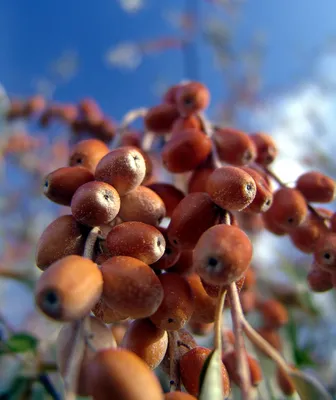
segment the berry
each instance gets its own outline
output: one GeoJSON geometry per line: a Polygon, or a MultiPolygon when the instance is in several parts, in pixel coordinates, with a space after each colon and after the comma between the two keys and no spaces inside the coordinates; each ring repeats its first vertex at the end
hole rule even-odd
{"type": "Polygon", "coordinates": [[[72,198],[71,205],[72,214],[77,221],[81,223],[92,227],[110,223],[116,217],[119,212],[120,206],[120,198],[118,193],[115,188],[108,184],[103,182],[93,181],[94,182],[89,182],[79,187],[72,198]]]}
{"type": "Polygon", "coordinates": [[[195,129],[187,129],[189,130],[180,131],[179,134],[173,135],[171,139],[166,143],[162,150],[162,161],[164,166],[169,172],[176,173],[181,173],[188,172],[193,170],[205,161],[211,152],[212,146],[211,139],[202,132],[195,129]]]}
{"type": "Polygon", "coordinates": [[[194,301],[193,294],[188,281],[184,278],[177,274],[169,272],[158,277],[163,288],[164,293],[164,297],[158,309],[150,318],[153,323],[158,327],[165,330],[179,330],[187,323],[194,311],[194,301]]]}
{"type": "Polygon", "coordinates": [[[220,224],[208,229],[200,238],[194,250],[194,266],[195,270],[205,282],[212,284],[229,285],[242,277],[249,266],[252,258],[253,250],[251,242],[245,233],[235,226],[220,224]]]}
{"type": "Polygon", "coordinates": [[[122,220],[127,221],[139,221],[150,225],[157,226],[159,225],[165,216],[166,212],[164,203],[160,197],[152,190],[144,186],[140,186],[121,198],[121,205],[119,215],[122,220]]]}
{"type": "Polygon", "coordinates": [[[199,82],[191,82],[186,84],[179,87],[176,93],[176,104],[179,112],[182,117],[186,117],[203,110],[208,107],[210,100],[210,95],[209,91],[206,86],[199,82]]]}
{"type": "Polygon", "coordinates": [[[271,136],[261,132],[250,135],[250,136],[256,147],[257,151],[257,155],[256,162],[259,164],[267,166],[273,162],[276,157],[278,153],[277,145],[274,140],[271,136]]]}
{"type": "Polygon", "coordinates": [[[178,391],[173,391],[175,392],[166,393],[164,399],[165,400],[197,400],[196,397],[193,396],[187,393],[178,391]]]}
{"type": "Polygon", "coordinates": [[[176,106],[171,104],[160,104],[149,109],[144,119],[144,124],[146,130],[154,133],[160,135],[164,135],[170,132],[174,123],[179,116],[176,106]]]}
{"type": "Polygon", "coordinates": [[[331,178],[317,171],[313,171],[302,174],[297,180],[296,183],[296,189],[299,190],[308,202],[329,203],[335,199],[336,191],[336,182],[331,178]]]}
{"type": "Polygon", "coordinates": [[[95,305],[92,309],[92,313],[100,320],[106,324],[109,324],[114,322],[118,322],[124,320],[128,318],[128,314],[123,314],[109,307],[106,303],[103,298],[100,298],[100,299],[95,305]]]}
{"type": "Polygon", "coordinates": [[[45,177],[43,185],[43,192],[46,197],[55,203],[63,205],[70,206],[72,198],[77,189],[81,186],[86,183],[94,180],[94,175],[87,169],[79,166],[77,167],[66,167],[60,168],[52,172],[45,177]]]}
{"type": "MultiPolygon", "coordinates": [[[[233,350],[223,355],[223,362],[228,372],[230,378],[237,386],[241,386],[240,376],[237,371],[237,359],[236,354],[233,350]]],[[[263,378],[261,368],[257,360],[252,357],[247,353],[247,359],[248,365],[250,372],[250,379],[252,386],[257,387],[263,378]]]]}
{"type": "Polygon", "coordinates": [[[185,197],[182,191],[178,189],[174,186],[170,184],[166,183],[154,183],[147,186],[156,193],[163,201],[165,205],[166,211],[166,216],[171,217],[174,210],[183,198],[185,197]]]}
{"type": "MultiPolygon", "coordinates": [[[[282,341],[280,336],[276,329],[272,327],[273,328],[267,327],[262,327],[258,329],[257,328],[257,332],[273,347],[278,351],[281,352],[282,350],[282,341]]],[[[263,353],[264,355],[268,357],[267,353],[263,353]]]]}
{"type": "Polygon", "coordinates": [[[193,266],[193,250],[183,250],[180,255],[178,259],[170,269],[169,272],[173,272],[178,274],[184,276],[190,275],[194,271],[193,266]]]}
{"type": "Polygon", "coordinates": [[[195,115],[191,115],[191,116],[185,118],[181,117],[175,120],[175,121],[172,127],[172,134],[175,135],[179,135],[181,131],[182,132],[186,130],[193,129],[200,131],[202,130],[201,122],[199,118],[195,115]]]}
{"type": "Polygon", "coordinates": [[[277,329],[288,323],[288,313],[286,308],[278,301],[273,299],[270,299],[263,302],[258,306],[259,310],[263,317],[264,321],[265,327],[277,329]]]}
{"type": "Polygon", "coordinates": [[[101,270],[104,282],[103,293],[103,297],[108,306],[120,313],[128,315],[132,318],[145,318],[154,314],[162,302],[164,294],[162,286],[158,278],[153,271],[148,265],[137,259],[126,256],[117,256],[109,259],[101,265],[101,270]]]}
{"type": "Polygon", "coordinates": [[[69,163],[70,166],[82,166],[90,170],[94,174],[97,165],[102,158],[108,153],[109,153],[109,149],[104,142],[96,139],[87,139],[79,142],[74,146],[70,154],[69,163]]]}
{"type": "Polygon", "coordinates": [[[72,255],[63,258],[55,262],[41,275],[37,283],[35,294],[37,306],[49,317],[59,321],[72,321],[77,320],[87,315],[98,301],[102,293],[103,285],[103,279],[102,274],[95,263],[88,259],[76,255],[72,255]]]}
{"type": "Polygon", "coordinates": [[[193,171],[189,179],[188,186],[188,193],[199,192],[206,192],[206,190],[207,180],[214,170],[214,168],[210,167],[205,167],[201,166],[193,171]]]}
{"type": "Polygon", "coordinates": [[[332,275],[327,271],[320,269],[317,265],[313,264],[313,265],[307,276],[308,285],[312,291],[319,293],[325,292],[330,290],[333,288],[332,275]]]}
{"type": "Polygon", "coordinates": [[[332,273],[336,271],[336,234],[330,233],[325,235],[317,242],[314,253],[314,259],[317,265],[324,270],[332,273]]]}
{"type": "Polygon", "coordinates": [[[284,371],[278,367],[277,366],[276,373],[276,378],[278,385],[281,390],[282,393],[287,396],[292,396],[296,391],[295,387],[292,382],[288,374],[284,371]]]}
{"type": "Polygon", "coordinates": [[[171,243],[179,249],[193,249],[202,234],[219,220],[220,212],[221,211],[212,201],[209,195],[205,193],[198,192],[189,194],[180,202],[173,212],[170,223],[168,227],[168,236],[171,243]]]}
{"type": "Polygon", "coordinates": [[[188,325],[192,333],[199,336],[206,336],[213,332],[214,324],[215,323],[203,323],[192,321],[190,321],[188,325]]]}
{"type": "Polygon", "coordinates": [[[181,251],[174,246],[173,247],[169,240],[167,234],[167,230],[166,228],[158,227],[158,230],[163,234],[165,241],[166,244],[164,253],[160,259],[156,262],[150,265],[155,270],[164,270],[170,268],[177,263],[181,255],[181,251]]]}
{"type": "Polygon", "coordinates": [[[84,250],[85,241],[88,233],[88,229],[77,222],[72,215],[65,215],[58,218],[49,224],[42,234],[37,245],[35,259],[37,267],[44,271],[54,262],[68,255],[81,255],[84,250]]]}
{"type": "Polygon", "coordinates": [[[106,241],[107,246],[110,256],[128,256],[136,258],[147,264],[153,264],[161,258],[165,250],[165,239],[159,230],[152,226],[141,222],[132,221],[134,222],[128,222],[122,223],[112,228],[108,234],[106,241]]]}
{"type": "Polygon", "coordinates": [[[252,203],[256,195],[257,188],[254,179],[248,173],[237,167],[227,166],[225,167],[218,168],[208,177],[207,188],[207,192],[211,198],[217,205],[225,210],[236,211],[240,211],[242,210],[252,203]]]}

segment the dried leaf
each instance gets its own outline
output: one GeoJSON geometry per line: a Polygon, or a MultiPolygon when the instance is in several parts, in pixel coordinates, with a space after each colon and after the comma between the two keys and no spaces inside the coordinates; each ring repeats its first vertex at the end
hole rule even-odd
{"type": "Polygon", "coordinates": [[[221,372],[221,362],[218,350],[213,350],[210,354],[205,362],[202,370],[200,376],[200,391],[199,400],[223,400],[223,390],[221,372]]]}
{"type": "Polygon", "coordinates": [[[302,400],[332,400],[332,398],[321,384],[316,379],[301,372],[297,370],[289,370],[288,373],[299,395],[302,400]]]}

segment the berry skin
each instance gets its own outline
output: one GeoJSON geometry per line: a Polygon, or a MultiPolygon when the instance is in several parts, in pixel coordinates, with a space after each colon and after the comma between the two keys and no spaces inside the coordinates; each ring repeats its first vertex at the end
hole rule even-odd
{"type": "Polygon", "coordinates": [[[278,153],[277,145],[274,140],[271,136],[261,132],[250,135],[250,137],[253,141],[256,147],[257,151],[257,155],[256,162],[259,164],[266,166],[272,163],[276,157],[278,153]]]}
{"type": "Polygon", "coordinates": [[[210,95],[209,91],[206,86],[199,82],[191,82],[184,85],[181,85],[176,94],[176,104],[179,112],[182,117],[186,117],[199,112],[203,110],[208,107],[210,100],[210,95]]]}
{"type": "Polygon", "coordinates": [[[278,301],[273,299],[269,299],[261,303],[258,308],[264,319],[265,327],[276,329],[278,329],[284,325],[288,323],[288,313],[286,308],[278,301]]]}
{"type": "Polygon", "coordinates": [[[296,189],[299,190],[308,202],[329,203],[335,199],[336,191],[336,182],[331,178],[317,171],[313,171],[302,174],[297,180],[296,183],[296,189]]]}
{"type": "Polygon", "coordinates": [[[279,387],[282,393],[287,396],[291,396],[296,392],[295,387],[291,381],[289,375],[283,371],[283,370],[278,367],[277,366],[276,375],[276,379],[279,387]]]}
{"type": "MultiPolygon", "coordinates": [[[[241,386],[240,377],[237,371],[237,360],[235,352],[231,351],[223,355],[223,362],[228,372],[230,378],[237,386],[241,386]]],[[[248,365],[250,372],[250,377],[251,385],[255,387],[259,385],[263,378],[261,369],[259,364],[257,360],[252,357],[247,353],[247,359],[248,365]]]]}
{"type": "Polygon", "coordinates": [[[106,241],[110,256],[128,256],[136,258],[147,264],[151,264],[154,263],[160,259],[164,253],[165,249],[165,239],[159,230],[152,226],[141,222],[131,221],[133,222],[124,222],[112,228],[108,234],[106,241]]]}
{"type": "Polygon", "coordinates": [[[128,318],[128,315],[117,312],[116,310],[109,307],[103,299],[104,298],[100,298],[99,300],[91,310],[95,317],[100,320],[106,324],[110,324],[110,323],[122,321],[128,318]]]}
{"type": "Polygon", "coordinates": [[[168,88],[163,97],[162,101],[167,104],[176,105],[176,98],[177,92],[180,88],[183,85],[179,84],[176,84],[178,85],[172,85],[172,86],[168,88]]]}
{"type": "Polygon", "coordinates": [[[203,286],[200,277],[195,273],[194,273],[186,277],[193,293],[194,301],[194,312],[189,322],[210,323],[214,322],[215,318],[215,314],[217,301],[213,298],[208,295],[203,286]]]}
{"type": "Polygon", "coordinates": [[[213,332],[214,324],[215,323],[202,323],[191,321],[188,324],[188,326],[192,334],[200,336],[206,336],[213,332]]]}
{"type": "Polygon", "coordinates": [[[172,135],[179,135],[181,131],[182,132],[186,130],[193,129],[200,131],[202,130],[202,127],[200,119],[197,116],[193,115],[185,118],[181,117],[177,119],[174,123],[172,127],[172,135]]]}
{"type": "Polygon", "coordinates": [[[241,230],[235,226],[220,224],[208,229],[200,238],[194,250],[194,266],[195,270],[205,282],[217,285],[229,285],[242,277],[251,263],[253,251],[252,245],[247,235],[241,230]]]}
{"type": "Polygon", "coordinates": [[[330,220],[330,228],[332,232],[336,233],[336,212],[334,212],[331,217],[330,220]]]}
{"type": "Polygon", "coordinates": [[[157,229],[161,232],[164,237],[165,241],[166,244],[164,253],[160,259],[156,262],[150,265],[154,270],[165,270],[172,267],[172,266],[176,264],[179,259],[181,254],[180,250],[171,244],[167,236],[167,229],[162,227],[158,227],[157,229]]]}
{"type": "Polygon", "coordinates": [[[264,214],[269,214],[269,219],[273,221],[280,228],[286,231],[289,231],[296,228],[302,224],[305,220],[308,213],[307,205],[305,200],[301,193],[298,190],[284,187],[279,189],[274,193],[273,198],[273,202],[269,210],[264,214]]]}
{"type": "MultiPolygon", "coordinates": [[[[74,324],[65,324],[62,328],[57,339],[56,355],[57,363],[60,374],[64,377],[70,352],[72,347],[75,336],[74,324]]],[[[107,349],[115,346],[115,342],[110,330],[109,330],[107,326],[96,318],[91,316],[90,319],[90,332],[91,336],[90,341],[94,348],[98,350],[107,349]]],[[[85,349],[78,376],[76,393],[80,396],[89,396],[88,383],[86,379],[86,370],[91,359],[93,359],[95,352],[85,343],[85,349]]]]}
{"type": "Polygon", "coordinates": [[[178,391],[173,391],[175,392],[166,393],[164,399],[165,400],[197,400],[196,397],[193,396],[187,393],[178,391]]]}
{"type": "Polygon", "coordinates": [[[72,215],[65,215],[58,218],[49,224],[42,234],[37,245],[35,258],[37,267],[43,271],[56,261],[68,255],[81,255],[84,250],[85,241],[88,233],[88,229],[77,222],[72,215]]]}
{"type": "Polygon", "coordinates": [[[194,272],[193,265],[193,250],[186,250],[182,251],[179,258],[178,259],[170,269],[169,272],[173,272],[183,276],[187,276],[194,272]]]}
{"type": "Polygon", "coordinates": [[[82,166],[90,170],[94,174],[97,165],[102,158],[108,153],[109,153],[109,149],[105,143],[99,140],[95,139],[87,139],[79,142],[74,146],[70,154],[69,162],[69,166],[82,166]]]}
{"type": "Polygon", "coordinates": [[[126,222],[129,221],[139,221],[150,225],[157,226],[160,224],[166,213],[165,205],[161,198],[152,190],[144,186],[140,186],[121,198],[121,205],[119,215],[122,220],[126,222]]]}
{"type": "Polygon", "coordinates": [[[308,285],[312,291],[319,293],[325,292],[330,290],[333,288],[332,275],[327,271],[320,269],[317,265],[313,264],[313,265],[307,276],[308,285]]]}
{"type": "Polygon", "coordinates": [[[98,351],[89,366],[87,376],[91,394],[95,400],[109,400],[113,399],[128,400],[163,400],[164,396],[159,382],[157,378],[144,361],[132,352],[124,349],[110,349],[106,350],[98,351]]]}
{"type": "Polygon", "coordinates": [[[214,203],[225,210],[234,211],[240,211],[242,210],[252,203],[256,195],[257,189],[255,181],[248,173],[237,167],[228,166],[224,167],[218,168],[208,177],[207,188],[207,192],[214,203]]]}
{"type": "Polygon", "coordinates": [[[173,212],[170,223],[168,227],[168,236],[171,243],[176,247],[184,250],[189,249],[193,249],[202,234],[219,220],[220,212],[220,208],[215,205],[207,193],[198,192],[189,194],[180,202],[173,212]]]}
{"type": "Polygon", "coordinates": [[[145,318],[154,314],[162,302],[164,294],[162,286],[159,279],[148,265],[137,259],[125,256],[117,256],[111,258],[102,264],[101,269],[104,282],[103,293],[103,297],[108,306],[120,313],[128,315],[132,318],[145,318]]]}
{"type": "Polygon", "coordinates": [[[43,312],[49,317],[59,321],[73,321],[81,318],[88,314],[101,297],[103,286],[103,279],[102,274],[95,263],[88,259],[75,255],[71,255],[53,263],[40,277],[37,283],[35,294],[36,303],[39,308],[43,312]]]}
{"type": "Polygon", "coordinates": [[[325,235],[317,242],[314,253],[314,260],[319,268],[320,268],[333,274],[336,270],[336,234],[330,233],[325,235]]]}
{"type": "Polygon", "coordinates": [[[213,139],[216,146],[219,158],[223,161],[229,164],[238,166],[247,164],[254,161],[257,155],[257,152],[255,144],[247,134],[241,131],[235,129],[229,128],[219,128],[214,131],[213,139]]]}
{"type": "Polygon", "coordinates": [[[77,221],[86,225],[92,226],[92,227],[110,223],[116,217],[119,212],[120,206],[120,198],[118,193],[115,188],[108,184],[103,182],[93,181],[94,182],[89,182],[79,187],[72,198],[71,205],[72,214],[77,221]]]}
{"type": "Polygon", "coordinates": [[[163,288],[164,296],[162,301],[158,309],[150,318],[150,319],[157,327],[168,331],[173,330],[175,331],[181,329],[187,323],[194,311],[194,300],[192,291],[188,282],[186,279],[177,274],[168,272],[168,273],[159,276],[159,279],[163,288]]]}
{"type": "Polygon", "coordinates": [[[58,204],[63,205],[70,206],[72,198],[77,189],[81,186],[86,183],[94,180],[94,175],[87,169],[79,166],[77,167],[66,167],[60,168],[52,172],[45,177],[43,187],[43,192],[46,197],[52,201],[58,204]]]}
{"type": "MultiPolygon", "coordinates": [[[[199,384],[201,371],[205,362],[207,358],[210,354],[211,350],[204,347],[198,346],[183,355],[180,360],[180,367],[181,377],[183,384],[186,389],[191,395],[198,396],[199,392],[199,384]]],[[[223,393],[225,398],[229,395],[230,391],[230,382],[227,370],[223,364],[221,364],[221,373],[222,377],[223,393]]]]}
{"type": "Polygon", "coordinates": [[[185,196],[184,196],[183,192],[172,185],[167,183],[154,183],[147,186],[156,193],[163,201],[165,205],[166,209],[166,216],[170,218],[173,212],[176,207],[185,196]]]}
{"type": "Polygon", "coordinates": [[[146,165],[144,157],[139,150],[134,147],[122,147],[113,150],[104,156],[100,161],[96,168],[95,177],[96,180],[105,182],[113,186],[118,192],[120,196],[123,196],[130,192],[140,185],[145,178],[146,170],[146,165]]]}
{"type": "Polygon", "coordinates": [[[188,193],[199,192],[206,192],[206,190],[207,180],[214,170],[214,168],[208,167],[200,167],[195,170],[192,173],[189,180],[188,185],[188,193]]]}
{"type": "Polygon", "coordinates": [[[127,329],[123,338],[121,345],[121,347],[133,352],[143,360],[152,370],[159,366],[163,359],[166,353],[168,344],[168,337],[167,332],[157,327],[148,319],[139,319],[132,322],[127,329]]]}
{"type": "Polygon", "coordinates": [[[182,131],[178,134],[172,136],[172,137],[165,145],[162,150],[162,161],[165,168],[172,173],[181,173],[188,172],[193,170],[205,161],[210,154],[211,153],[212,145],[211,139],[202,132],[195,129],[191,129],[182,131]]]}
{"type": "Polygon", "coordinates": [[[275,218],[274,214],[269,212],[266,212],[261,214],[261,215],[265,229],[275,235],[279,236],[283,236],[287,234],[287,230],[279,226],[275,220],[275,218]]]}
{"type": "Polygon", "coordinates": [[[160,104],[149,109],[145,117],[144,116],[144,121],[145,129],[158,135],[163,135],[168,134],[171,130],[174,123],[177,119],[179,115],[178,111],[175,105],[169,104],[160,104]]]}

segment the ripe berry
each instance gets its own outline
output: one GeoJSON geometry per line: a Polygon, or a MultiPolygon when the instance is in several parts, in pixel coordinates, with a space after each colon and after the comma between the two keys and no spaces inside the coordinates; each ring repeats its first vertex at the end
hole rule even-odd
{"type": "Polygon", "coordinates": [[[194,170],[197,167],[205,161],[211,152],[212,146],[211,139],[202,132],[195,129],[188,129],[190,130],[180,131],[180,133],[173,136],[165,145],[162,150],[162,161],[165,167],[169,172],[176,173],[182,173],[194,170]]]}
{"type": "Polygon", "coordinates": [[[121,344],[121,347],[133,352],[143,360],[151,369],[155,369],[162,361],[166,353],[168,344],[168,337],[167,332],[157,327],[148,319],[140,319],[132,321],[126,331],[121,344]]]}
{"type": "Polygon", "coordinates": [[[149,109],[144,119],[145,130],[161,135],[160,134],[164,135],[170,132],[175,121],[179,116],[176,106],[171,104],[160,104],[149,109]]]}
{"type": "Polygon", "coordinates": [[[330,228],[332,232],[336,233],[336,212],[334,212],[331,217],[330,220],[330,228]]]}
{"type": "MultiPolygon", "coordinates": [[[[75,330],[73,324],[64,324],[57,338],[56,354],[57,364],[60,373],[64,378],[69,358],[75,337],[75,330]]],[[[107,349],[115,346],[115,342],[110,330],[106,327],[107,326],[96,318],[91,316],[90,319],[90,341],[93,347],[97,350],[107,349]]],[[[91,359],[93,359],[95,352],[86,344],[78,375],[76,389],[77,387],[76,393],[80,396],[89,396],[88,382],[86,378],[86,370],[91,359]]]]}
{"type": "MultiPolygon", "coordinates": [[[[241,382],[239,374],[237,370],[237,359],[236,354],[233,350],[223,355],[223,362],[228,372],[230,378],[237,386],[241,386],[241,382]]],[[[252,357],[247,353],[247,359],[248,365],[250,372],[250,379],[252,386],[256,387],[263,380],[261,368],[257,360],[252,357]]]]}
{"type": "Polygon", "coordinates": [[[121,198],[121,205],[119,215],[122,220],[127,221],[139,221],[150,225],[157,226],[160,224],[166,213],[164,202],[162,200],[154,191],[144,186],[140,186],[121,198]]]}
{"type": "Polygon", "coordinates": [[[331,290],[333,287],[332,276],[330,272],[320,269],[317,265],[313,264],[313,265],[307,276],[308,285],[312,291],[319,293],[325,292],[331,290]]]}
{"type": "Polygon", "coordinates": [[[151,264],[154,263],[160,259],[164,253],[165,249],[165,239],[159,230],[152,226],[141,222],[132,221],[119,224],[111,229],[106,239],[106,243],[109,251],[110,256],[128,256],[136,258],[147,264],[151,264]]]}
{"type": "Polygon", "coordinates": [[[159,279],[163,288],[164,296],[162,301],[158,309],[150,318],[153,323],[158,327],[165,330],[179,330],[188,322],[194,310],[194,301],[193,294],[188,281],[184,278],[177,274],[168,272],[168,273],[159,276],[159,279]]]}
{"type": "Polygon", "coordinates": [[[176,84],[178,85],[172,85],[172,86],[168,88],[163,97],[163,103],[172,104],[172,105],[176,105],[176,98],[177,92],[180,88],[182,85],[180,84],[176,84]]]}
{"type": "Polygon", "coordinates": [[[53,263],[40,277],[37,283],[35,294],[36,303],[41,310],[48,316],[59,321],[70,321],[77,320],[87,315],[98,301],[102,293],[103,285],[103,279],[102,274],[95,263],[88,259],[75,255],[71,255],[53,263]]]}
{"type": "Polygon", "coordinates": [[[158,227],[157,229],[161,232],[164,237],[166,245],[165,244],[165,249],[164,253],[160,259],[154,263],[149,266],[155,270],[164,270],[170,268],[174,265],[176,264],[179,259],[181,254],[180,250],[171,244],[167,236],[167,230],[166,228],[158,227]]]}
{"type": "Polygon", "coordinates": [[[79,187],[72,198],[71,205],[72,214],[77,221],[90,226],[97,226],[110,223],[118,214],[120,207],[120,198],[118,193],[115,188],[108,184],[103,182],[93,181],[94,182],[89,182],[79,187]]]}
{"type": "Polygon", "coordinates": [[[188,326],[191,332],[195,335],[202,336],[206,336],[213,332],[214,324],[215,323],[201,323],[193,321],[189,321],[188,326]]]}
{"type": "Polygon", "coordinates": [[[259,310],[263,317],[264,321],[265,327],[277,329],[285,325],[288,321],[288,313],[286,308],[278,301],[273,299],[270,299],[263,302],[258,306],[259,310]]]}
{"type": "Polygon", "coordinates": [[[323,222],[322,219],[311,213],[310,213],[302,224],[296,228],[290,231],[289,235],[292,242],[298,249],[305,253],[312,253],[315,249],[317,243],[322,236],[328,232],[327,228],[323,222]]]}
{"type": "Polygon", "coordinates": [[[121,313],[128,315],[132,318],[144,318],[153,315],[161,304],[164,295],[162,286],[158,278],[153,271],[148,265],[137,259],[125,256],[117,256],[111,258],[101,265],[101,270],[104,280],[103,297],[109,307],[121,313]]]}
{"type": "Polygon", "coordinates": [[[279,387],[282,393],[287,396],[292,396],[296,391],[295,387],[290,379],[289,375],[283,371],[283,370],[278,367],[277,366],[276,373],[276,379],[279,387]]]}
{"type": "Polygon", "coordinates": [[[187,393],[178,391],[173,391],[175,392],[166,393],[164,399],[165,400],[197,400],[196,397],[193,396],[187,393]]]}
{"type": "Polygon", "coordinates": [[[79,142],[75,145],[70,154],[69,163],[70,166],[82,166],[88,169],[93,173],[94,173],[97,165],[102,158],[108,153],[109,153],[109,149],[105,143],[99,140],[95,139],[87,139],[79,142]]]}
{"type": "Polygon", "coordinates": [[[110,324],[110,323],[122,321],[128,318],[128,315],[119,312],[114,309],[110,308],[106,303],[103,298],[100,298],[99,300],[92,309],[92,313],[100,320],[106,324],[110,324]]]}
{"type": "Polygon", "coordinates": [[[120,138],[120,146],[130,146],[140,148],[141,146],[141,132],[139,132],[131,130],[128,130],[124,131],[120,138]]]}
{"type": "Polygon", "coordinates": [[[184,196],[183,192],[172,185],[167,183],[154,183],[147,186],[157,194],[163,201],[165,205],[166,209],[166,216],[171,217],[173,212],[176,207],[185,196],[184,196]]]}
{"type": "Polygon", "coordinates": [[[202,130],[202,127],[200,119],[195,115],[191,115],[191,116],[185,118],[181,117],[175,120],[175,121],[172,127],[172,134],[175,135],[179,135],[181,131],[182,132],[186,130],[193,129],[200,131],[202,130]]]}
{"type": "Polygon", "coordinates": [[[178,259],[170,269],[169,272],[173,272],[178,274],[184,276],[190,275],[194,271],[193,266],[193,250],[183,250],[180,255],[178,259]]]}
{"type": "Polygon", "coordinates": [[[253,169],[248,167],[241,167],[245,172],[249,173],[254,180],[256,185],[256,195],[254,199],[250,205],[243,210],[245,211],[249,211],[257,213],[265,212],[271,207],[273,199],[273,195],[266,181],[263,176],[253,169]]]}
{"type": "Polygon", "coordinates": [[[336,271],[336,234],[331,233],[325,235],[317,242],[314,253],[314,259],[317,265],[324,270],[328,271],[328,272],[332,273],[336,271]]]}
{"type": "Polygon", "coordinates": [[[240,165],[244,165],[254,161],[257,155],[257,152],[255,144],[247,134],[241,131],[231,128],[217,128],[214,132],[213,139],[216,146],[219,158],[226,163],[239,166],[240,165]]]}
{"type": "Polygon", "coordinates": [[[194,273],[186,277],[187,281],[188,281],[194,296],[194,312],[191,318],[190,322],[210,323],[214,322],[215,318],[215,314],[217,302],[216,300],[208,295],[203,286],[200,277],[195,273],[194,273]]]}
{"type": "Polygon", "coordinates": [[[255,310],[257,303],[257,295],[255,290],[246,290],[240,294],[240,300],[243,312],[246,315],[251,312],[255,310]]]}
{"type": "Polygon", "coordinates": [[[140,152],[140,151],[133,147],[122,147],[113,150],[101,159],[96,168],[95,176],[96,180],[105,182],[115,187],[119,194],[122,196],[132,191],[142,183],[146,173],[146,166],[144,158],[140,152]]]}
{"type": "Polygon", "coordinates": [[[220,224],[208,229],[200,238],[194,250],[194,266],[195,270],[201,277],[205,281],[211,284],[229,285],[241,278],[249,266],[252,258],[253,250],[252,245],[247,235],[241,230],[235,226],[220,224]]]}
{"type": "Polygon", "coordinates": [[[331,178],[317,171],[313,171],[302,174],[297,180],[296,183],[296,187],[302,194],[308,202],[329,203],[335,199],[336,191],[336,182],[331,178]]]}
{"type": "Polygon", "coordinates": [[[113,399],[128,400],[163,400],[163,393],[158,379],[145,362],[132,352],[124,349],[109,349],[107,350],[98,351],[89,366],[87,376],[91,394],[95,400],[109,400],[113,399]]]}
{"type": "Polygon", "coordinates": [[[274,214],[269,212],[266,212],[261,214],[265,229],[277,236],[283,236],[287,234],[287,230],[283,228],[278,225],[275,219],[275,215],[274,214]]]}
{"type": "Polygon", "coordinates": [[[257,154],[256,163],[267,166],[273,162],[276,157],[278,153],[277,145],[274,140],[270,135],[264,133],[258,133],[250,135],[250,137],[253,141],[257,149],[257,154]]]}
{"type": "Polygon", "coordinates": [[[94,175],[87,169],[79,166],[77,167],[66,167],[60,168],[52,172],[45,177],[43,185],[43,191],[44,195],[52,201],[58,204],[69,206],[71,204],[71,200],[76,190],[81,186],[86,183],[94,180],[94,175]]]}
{"type": "MultiPolygon", "coordinates": [[[[258,329],[257,328],[257,332],[273,347],[278,351],[281,352],[282,350],[282,341],[280,336],[278,332],[275,328],[266,327],[262,327],[258,329]]],[[[264,355],[268,357],[268,353],[263,353],[264,355]]]]}
{"type": "Polygon", "coordinates": [[[206,192],[206,187],[209,176],[211,175],[214,170],[214,168],[210,167],[203,167],[201,166],[193,171],[189,179],[188,186],[188,193],[199,192],[206,192]]]}
{"type": "Polygon", "coordinates": [[[81,225],[74,219],[72,215],[65,215],[58,218],[49,224],[42,234],[37,245],[35,258],[37,267],[44,271],[54,262],[68,255],[81,255],[84,250],[84,246],[88,231],[87,228],[81,225]]]}
{"type": "Polygon", "coordinates": [[[305,199],[299,191],[295,189],[285,187],[279,189],[274,193],[273,198],[273,202],[270,208],[266,213],[268,213],[273,222],[281,228],[289,231],[301,225],[304,221],[307,215],[307,205],[305,199]]]}
{"type": "Polygon", "coordinates": [[[176,93],[176,104],[179,112],[181,116],[186,117],[199,112],[203,110],[208,107],[210,100],[210,95],[209,91],[206,86],[199,82],[191,82],[180,86],[176,93]]]}
{"type": "MultiPolygon", "coordinates": [[[[198,346],[193,349],[189,351],[181,357],[180,362],[180,366],[181,378],[184,386],[189,393],[197,397],[199,393],[200,375],[205,362],[208,357],[211,353],[211,350],[207,348],[198,346]]],[[[222,378],[223,394],[225,398],[229,395],[230,391],[230,382],[229,378],[228,373],[223,363],[221,363],[221,374],[222,378]]]]}
{"type": "Polygon", "coordinates": [[[248,173],[237,167],[228,166],[224,167],[218,168],[208,177],[207,187],[207,191],[213,201],[220,207],[226,210],[235,211],[240,211],[247,207],[255,198],[257,189],[255,181],[248,173]]]}
{"type": "Polygon", "coordinates": [[[193,249],[202,234],[219,220],[220,212],[221,211],[212,201],[209,195],[205,193],[198,192],[189,194],[180,202],[173,212],[170,223],[168,227],[168,236],[171,243],[179,249],[193,249]]]}

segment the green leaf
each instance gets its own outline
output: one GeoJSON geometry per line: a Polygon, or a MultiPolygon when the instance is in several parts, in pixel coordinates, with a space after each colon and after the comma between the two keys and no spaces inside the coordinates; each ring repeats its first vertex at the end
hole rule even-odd
{"type": "Polygon", "coordinates": [[[18,353],[30,351],[34,351],[36,348],[38,344],[38,340],[34,337],[29,334],[25,333],[16,333],[11,336],[6,342],[6,346],[10,352],[18,353]]]}
{"type": "Polygon", "coordinates": [[[213,350],[210,354],[206,360],[200,375],[200,391],[199,400],[223,400],[223,389],[221,373],[221,361],[218,350],[213,350]]]}
{"type": "Polygon", "coordinates": [[[31,379],[19,376],[15,380],[12,385],[9,391],[4,395],[5,397],[3,398],[10,400],[21,400],[30,390],[32,383],[31,379]]]}
{"type": "Polygon", "coordinates": [[[301,399],[302,400],[332,400],[331,396],[325,389],[316,379],[301,372],[297,370],[289,370],[288,373],[301,399]]]}

